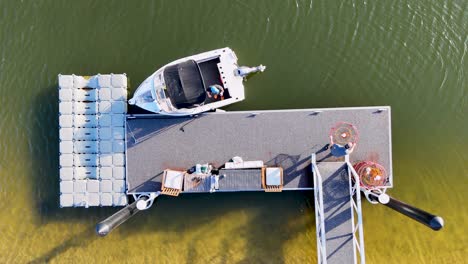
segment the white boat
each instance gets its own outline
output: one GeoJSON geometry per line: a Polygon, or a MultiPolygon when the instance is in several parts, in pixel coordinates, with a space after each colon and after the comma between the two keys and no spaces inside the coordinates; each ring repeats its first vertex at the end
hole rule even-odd
{"type": "Polygon", "coordinates": [[[194,115],[202,112],[209,111],[237,102],[244,100],[245,96],[243,82],[246,75],[255,72],[263,71],[266,68],[262,65],[255,67],[246,67],[237,65],[237,58],[234,52],[227,47],[179,59],[164,66],[147,78],[137,89],[134,94],[133,98],[129,100],[129,104],[135,105],[148,111],[160,114],[172,116],[179,116],[194,115]]]}

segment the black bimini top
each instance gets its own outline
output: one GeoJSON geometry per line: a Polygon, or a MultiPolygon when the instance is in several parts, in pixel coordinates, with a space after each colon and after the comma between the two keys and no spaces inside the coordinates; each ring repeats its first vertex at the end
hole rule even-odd
{"type": "Polygon", "coordinates": [[[177,108],[189,108],[202,103],[206,97],[205,86],[197,63],[193,60],[187,60],[187,61],[167,67],[164,71],[164,78],[168,94],[172,104],[177,108]]]}

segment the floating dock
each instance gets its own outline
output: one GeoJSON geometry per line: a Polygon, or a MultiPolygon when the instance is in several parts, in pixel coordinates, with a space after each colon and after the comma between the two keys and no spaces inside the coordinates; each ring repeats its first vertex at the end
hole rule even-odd
{"type": "MultiPolygon", "coordinates": [[[[311,166],[311,153],[317,153],[317,161],[341,161],[338,159],[326,158],[329,152],[323,148],[330,142],[328,135],[330,128],[340,121],[350,122],[358,128],[361,139],[356,148],[350,156],[351,163],[363,160],[370,160],[383,164],[392,179],[391,160],[390,107],[372,107],[368,108],[348,108],[289,110],[206,113],[193,118],[170,118],[153,115],[128,116],[126,132],[127,184],[129,194],[137,194],[160,191],[164,169],[186,170],[199,163],[209,163],[219,168],[233,157],[240,156],[245,160],[263,160],[266,166],[278,166],[284,169],[284,190],[310,190],[314,187],[311,166]]],[[[260,182],[243,179],[243,184],[234,182],[223,184],[221,178],[219,191],[263,191],[260,182]],[[233,186],[240,184],[241,188],[233,186]]],[[[208,192],[207,188],[196,190],[196,192],[208,192]]],[[[190,188],[182,192],[195,192],[190,188]]]]}
{"type": "Polygon", "coordinates": [[[59,75],[59,131],[60,143],[59,147],[60,169],[60,207],[117,206],[123,206],[128,204],[125,179],[125,118],[127,106],[127,77],[123,74],[108,74],[91,76],[59,75]]]}
{"type": "MultiPolygon", "coordinates": [[[[158,195],[163,194],[176,196],[182,193],[242,192],[247,191],[273,192],[307,190],[314,190],[318,258],[321,263],[365,262],[360,195],[360,180],[352,165],[361,161],[376,162],[386,169],[386,180],[381,188],[392,188],[391,127],[390,107],[370,107],[230,112],[219,111],[188,117],[167,117],[151,114],[127,114],[127,77],[122,74],[87,76],[59,75],[60,203],[61,207],[126,206],[131,196],[142,204],[132,203],[127,210],[119,211],[119,222],[148,207],[158,195]],[[336,158],[329,149],[330,129],[340,122],[350,124],[359,132],[359,140],[351,153],[336,158]],[[198,173],[200,164],[209,164],[217,173],[198,173]]],[[[109,222],[100,225],[99,232],[105,236],[114,226],[109,222]]]]}
{"type": "Polygon", "coordinates": [[[96,225],[98,235],[104,236],[138,212],[150,208],[156,198],[160,195],[176,196],[187,193],[243,192],[248,191],[271,192],[313,190],[317,240],[318,263],[365,263],[365,257],[361,200],[361,190],[370,203],[381,203],[435,230],[439,230],[445,225],[442,218],[397,200],[384,193],[393,186],[391,146],[391,115],[389,107],[369,107],[231,112],[220,111],[187,117],[167,117],[151,114],[127,114],[127,79],[125,74],[100,74],[93,76],[59,75],[60,207],[127,206],[96,225]]]}

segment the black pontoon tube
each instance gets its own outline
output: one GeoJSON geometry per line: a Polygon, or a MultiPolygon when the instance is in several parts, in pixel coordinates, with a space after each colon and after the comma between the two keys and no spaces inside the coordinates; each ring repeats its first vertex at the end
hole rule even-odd
{"type": "Polygon", "coordinates": [[[372,198],[372,200],[378,201],[388,207],[422,224],[423,224],[436,231],[440,230],[444,226],[444,221],[442,217],[434,215],[423,210],[410,205],[396,199],[387,195],[388,194],[382,194],[388,196],[388,200],[385,196],[385,199],[376,199],[378,198],[372,195],[368,196],[372,198]]]}
{"type": "Polygon", "coordinates": [[[109,233],[114,229],[129,219],[134,215],[140,211],[137,207],[137,204],[138,200],[130,204],[125,207],[109,217],[102,221],[96,225],[96,231],[99,236],[105,236],[109,233]]]}

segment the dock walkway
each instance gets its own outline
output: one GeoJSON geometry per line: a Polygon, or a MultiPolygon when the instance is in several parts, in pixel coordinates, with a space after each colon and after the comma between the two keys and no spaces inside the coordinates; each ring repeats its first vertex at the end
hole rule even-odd
{"type": "Polygon", "coordinates": [[[323,183],[323,197],[324,207],[325,229],[325,236],[327,247],[327,263],[343,263],[343,260],[350,260],[354,258],[353,243],[353,226],[351,221],[353,212],[351,207],[350,184],[350,177],[348,173],[347,164],[344,162],[324,162],[316,164],[322,177],[323,183]]]}
{"type": "MultiPolygon", "coordinates": [[[[160,191],[162,178],[164,169],[186,170],[198,163],[209,163],[218,168],[235,156],[240,156],[245,160],[261,160],[268,166],[281,166],[284,171],[284,190],[309,190],[313,188],[310,155],[316,152],[318,159],[328,153],[322,149],[329,142],[328,131],[338,122],[344,121],[354,124],[359,131],[361,140],[351,156],[351,162],[362,160],[371,160],[384,165],[391,179],[390,118],[390,107],[363,107],[359,108],[312,109],[298,110],[276,110],[272,111],[204,113],[194,118],[185,117],[171,118],[154,115],[148,116],[127,116],[126,134],[127,194],[135,194],[160,191]]],[[[186,185],[187,192],[207,192],[208,181],[193,189],[190,185],[186,185]]],[[[238,188],[229,188],[223,191],[243,191],[238,188]]],[[[254,186],[253,189],[263,190],[254,186]]]]}

